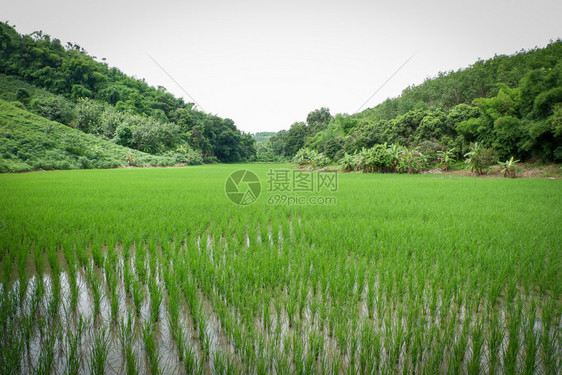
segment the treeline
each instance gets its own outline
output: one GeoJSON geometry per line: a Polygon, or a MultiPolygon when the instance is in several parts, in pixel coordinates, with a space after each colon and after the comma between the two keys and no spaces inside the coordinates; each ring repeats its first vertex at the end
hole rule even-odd
{"type": "Polygon", "coordinates": [[[467,68],[447,73],[442,73],[418,86],[407,87],[400,97],[388,100],[375,107],[354,115],[339,114],[334,117],[324,108],[311,112],[306,121],[293,124],[288,131],[277,132],[263,148],[278,157],[293,158],[302,147],[315,150],[335,162],[341,160],[346,153],[351,155],[376,145],[393,144],[413,149],[435,161],[439,152],[452,152],[454,158],[463,158],[477,142],[483,149],[491,149],[500,161],[513,157],[522,160],[562,161],[562,41],[558,40],[541,49],[520,52],[511,56],[500,55],[485,61],[479,61],[467,68]]]}
{"type": "Polygon", "coordinates": [[[185,103],[182,98],[176,98],[162,87],[154,88],[144,81],[127,76],[117,68],[111,68],[104,62],[97,61],[78,45],[69,43],[63,45],[61,41],[39,31],[26,35],[21,35],[8,23],[0,23],[0,72],[9,76],[14,76],[56,95],[35,95],[24,88],[18,90],[16,99],[24,104],[26,108],[51,120],[57,121],[122,145],[153,154],[189,149],[194,150],[208,161],[236,162],[255,159],[255,142],[251,135],[239,131],[232,120],[204,113],[195,109],[193,103],[185,103]]]}

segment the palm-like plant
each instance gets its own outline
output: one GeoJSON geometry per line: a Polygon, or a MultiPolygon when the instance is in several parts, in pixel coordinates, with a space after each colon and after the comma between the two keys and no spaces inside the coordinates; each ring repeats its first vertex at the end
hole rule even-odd
{"type": "Polygon", "coordinates": [[[413,173],[413,172],[421,170],[425,167],[425,159],[421,153],[416,148],[410,149],[403,147],[401,153],[401,157],[398,169],[401,172],[413,173]]]}
{"type": "Polygon", "coordinates": [[[367,148],[363,147],[356,155],[356,169],[366,171],[368,170],[369,150],[367,148]]]}
{"type": "Polygon", "coordinates": [[[455,151],[455,148],[452,149],[448,151],[439,151],[437,152],[438,158],[442,165],[443,169],[443,170],[447,171],[449,169],[451,162],[452,164],[455,160],[453,152],[455,151]]]}
{"type": "Polygon", "coordinates": [[[315,150],[311,150],[308,148],[302,148],[297,151],[297,152],[293,159],[293,162],[295,162],[300,165],[303,165],[310,164],[312,158],[314,158],[318,154],[315,150]]]}
{"type": "Polygon", "coordinates": [[[518,160],[514,160],[514,157],[511,157],[510,159],[505,162],[498,162],[498,163],[501,167],[500,172],[504,174],[504,178],[505,177],[513,178],[516,177],[516,173],[522,169],[514,163],[516,163],[520,161],[518,160]]]}
{"type": "Polygon", "coordinates": [[[392,159],[393,169],[395,172],[398,171],[400,162],[401,158],[402,160],[402,155],[404,148],[398,144],[392,144],[387,150],[389,153],[392,159]]]}
{"type": "Polygon", "coordinates": [[[339,164],[342,170],[345,171],[351,171],[355,169],[356,162],[355,157],[356,156],[345,153],[345,155],[339,160],[339,164]]]}
{"type": "Polygon", "coordinates": [[[479,158],[481,153],[482,148],[480,143],[476,142],[470,147],[470,151],[463,155],[466,159],[464,163],[470,166],[472,173],[477,172],[480,176],[482,173],[483,167],[480,162],[479,158]]]}
{"type": "Polygon", "coordinates": [[[316,153],[310,160],[313,169],[321,168],[326,166],[329,164],[330,160],[322,153],[316,153]]]}

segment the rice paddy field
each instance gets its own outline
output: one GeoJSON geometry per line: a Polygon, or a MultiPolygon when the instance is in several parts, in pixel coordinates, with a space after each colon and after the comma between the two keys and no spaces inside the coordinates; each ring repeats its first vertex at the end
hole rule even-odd
{"type": "Polygon", "coordinates": [[[530,179],[493,179],[427,175],[339,174],[336,204],[298,205],[272,204],[265,189],[269,168],[292,166],[250,165],[218,165],[174,168],[57,171],[0,175],[0,374],[32,373],[205,374],[368,374],[379,373],[560,374],[562,362],[562,180],[530,179]],[[258,201],[248,206],[233,205],[224,192],[226,178],[236,169],[249,169],[258,175],[264,187],[258,201]]]}

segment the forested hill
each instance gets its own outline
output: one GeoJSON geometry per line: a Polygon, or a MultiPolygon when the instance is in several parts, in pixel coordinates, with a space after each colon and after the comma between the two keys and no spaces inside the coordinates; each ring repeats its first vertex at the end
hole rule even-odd
{"type": "Polygon", "coordinates": [[[187,103],[168,92],[162,87],[154,88],[144,81],[128,76],[115,67],[111,67],[91,56],[79,45],[68,43],[64,46],[61,41],[39,31],[26,35],[19,34],[14,27],[6,23],[0,23],[0,72],[6,75],[2,82],[12,82],[17,79],[33,85],[33,89],[12,86],[0,88],[4,99],[11,95],[27,109],[39,115],[123,146],[147,153],[170,156],[195,151],[207,161],[237,162],[255,159],[255,142],[251,135],[240,132],[231,119],[225,119],[196,110],[192,103],[187,103]],[[35,90],[34,86],[44,90],[35,90]]]}
{"type": "Polygon", "coordinates": [[[562,41],[556,40],[545,47],[516,53],[512,55],[499,55],[487,60],[480,60],[466,68],[440,74],[419,85],[406,88],[399,97],[387,100],[375,107],[354,115],[337,114],[334,118],[326,107],[311,112],[305,122],[297,122],[287,131],[282,131],[270,138],[269,143],[258,154],[291,157],[301,148],[308,147],[324,154],[334,161],[341,159],[345,153],[352,154],[362,149],[385,143],[417,148],[421,152],[430,156],[444,150],[452,150],[458,159],[476,142],[494,151],[500,159],[513,156],[521,160],[538,159],[546,161],[558,161],[562,159],[562,41]]]}

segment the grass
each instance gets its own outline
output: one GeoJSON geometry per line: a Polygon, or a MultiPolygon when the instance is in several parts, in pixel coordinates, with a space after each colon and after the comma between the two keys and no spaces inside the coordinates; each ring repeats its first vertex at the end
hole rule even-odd
{"type": "Polygon", "coordinates": [[[495,179],[425,175],[340,174],[338,192],[329,193],[338,199],[335,205],[268,205],[267,174],[270,164],[202,166],[166,169],[82,170],[0,175],[0,268],[2,272],[0,373],[28,371],[47,373],[55,371],[140,373],[175,372],[198,373],[505,373],[559,373],[561,369],[561,325],[562,249],[560,242],[562,215],[561,180],[495,179]],[[253,170],[262,179],[263,193],[255,204],[241,208],[228,201],[223,189],[228,174],[243,167],[253,170]]]}

